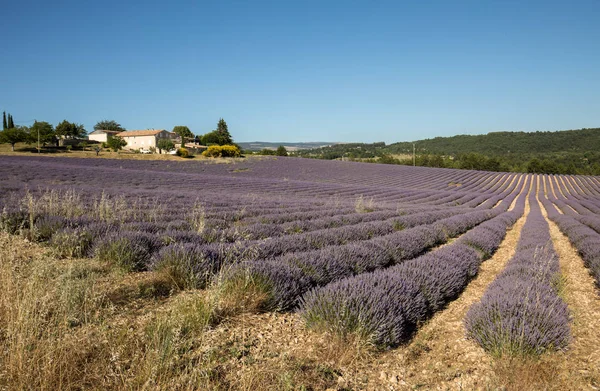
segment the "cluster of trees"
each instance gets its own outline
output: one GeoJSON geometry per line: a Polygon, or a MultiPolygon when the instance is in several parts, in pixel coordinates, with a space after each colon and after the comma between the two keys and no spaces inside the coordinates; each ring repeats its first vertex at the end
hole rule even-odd
{"type": "Polygon", "coordinates": [[[43,121],[35,121],[31,127],[15,125],[12,115],[3,113],[3,129],[0,133],[0,143],[6,143],[10,144],[13,151],[16,143],[24,142],[30,144],[39,143],[44,146],[50,143],[57,144],[59,139],[79,138],[84,137],[87,133],[83,125],[64,120],[55,127],[50,123],[43,121]]]}
{"type": "Polygon", "coordinates": [[[225,122],[223,118],[220,118],[217,124],[217,128],[203,135],[199,135],[195,137],[195,142],[199,144],[208,146],[213,145],[234,145],[233,139],[229,131],[227,123],[225,122]]]}
{"type": "Polygon", "coordinates": [[[6,112],[3,112],[3,130],[4,130],[15,127],[13,118],[11,114],[9,113],[7,118],[7,116],[6,112]]]}
{"type": "Polygon", "coordinates": [[[276,150],[265,148],[258,152],[259,155],[284,156],[288,156],[289,155],[287,149],[282,145],[280,145],[276,150]]]}

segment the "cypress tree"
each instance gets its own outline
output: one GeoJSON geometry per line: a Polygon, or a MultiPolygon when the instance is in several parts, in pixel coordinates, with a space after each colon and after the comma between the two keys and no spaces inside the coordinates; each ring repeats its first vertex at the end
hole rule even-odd
{"type": "Polygon", "coordinates": [[[13,118],[11,114],[9,114],[8,117],[8,128],[12,128],[11,129],[15,127],[14,124],[13,118]]]}
{"type": "Polygon", "coordinates": [[[3,130],[6,130],[8,127],[7,122],[6,113],[4,110],[3,115],[3,130]]]}

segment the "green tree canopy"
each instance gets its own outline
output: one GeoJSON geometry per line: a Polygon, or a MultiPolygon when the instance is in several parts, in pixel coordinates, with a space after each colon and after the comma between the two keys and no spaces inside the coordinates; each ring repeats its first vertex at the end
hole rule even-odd
{"type": "Polygon", "coordinates": [[[110,137],[107,142],[108,147],[112,149],[115,153],[116,152],[120,150],[127,145],[127,142],[121,137],[115,136],[117,137],[110,137]]]}
{"type": "Polygon", "coordinates": [[[275,154],[278,156],[288,156],[288,153],[286,148],[282,145],[280,145],[277,149],[275,154]]]}
{"type": "Polygon", "coordinates": [[[83,125],[81,124],[71,123],[66,120],[64,120],[56,126],[55,131],[56,135],[60,137],[69,138],[79,138],[84,137],[87,133],[83,125]]]}
{"type": "Polygon", "coordinates": [[[6,116],[6,112],[4,110],[3,115],[3,130],[6,130],[8,127],[8,125],[6,116]]]}
{"type": "Polygon", "coordinates": [[[21,142],[27,141],[28,137],[28,128],[24,127],[19,126],[19,127],[8,128],[0,132],[0,143],[6,143],[10,144],[13,152],[16,143],[21,142]]]}
{"type": "Polygon", "coordinates": [[[225,121],[221,118],[217,125],[217,129],[205,134],[200,137],[200,142],[204,145],[223,145],[234,144],[231,136],[228,130],[228,127],[225,121]]]}
{"type": "Polygon", "coordinates": [[[182,141],[181,142],[181,146],[184,147],[185,143],[185,138],[194,138],[194,135],[187,126],[184,126],[180,125],[178,126],[174,126],[173,130],[172,131],[181,137],[182,141]]]}
{"type": "Polygon", "coordinates": [[[30,135],[30,142],[35,143],[38,141],[38,135],[39,137],[39,141],[44,144],[50,142],[54,141],[55,134],[54,127],[50,123],[43,121],[35,121],[33,125],[30,128],[29,137],[30,135]]]}
{"type": "Polygon", "coordinates": [[[158,150],[159,148],[159,153],[163,154],[162,153],[162,150],[169,151],[173,150],[175,147],[175,145],[171,139],[166,138],[162,138],[158,140],[157,145],[158,150]]]}
{"type": "Polygon", "coordinates": [[[120,124],[113,120],[101,120],[95,125],[94,126],[94,130],[106,130],[121,131],[125,131],[126,129],[120,125],[120,124]]]}
{"type": "Polygon", "coordinates": [[[227,124],[223,118],[220,118],[217,125],[217,129],[216,130],[219,135],[220,139],[223,141],[221,145],[229,144],[233,144],[233,140],[229,132],[227,124]]]}

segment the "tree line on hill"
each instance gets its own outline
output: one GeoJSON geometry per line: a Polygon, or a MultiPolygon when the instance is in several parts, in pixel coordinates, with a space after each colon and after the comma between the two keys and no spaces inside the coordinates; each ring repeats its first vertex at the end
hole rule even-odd
{"type": "Polygon", "coordinates": [[[600,152],[596,152],[600,144],[600,128],[550,132],[496,132],[483,135],[462,135],[450,137],[441,137],[413,142],[404,142],[387,145],[383,142],[367,144],[363,143],[338,144],[322,148],[298,151],[293,154],[298,156],[325,159],[342,159],[378,163],[412,165],[434,167],[481,170],[555,174],[567,174],[600,175],[600,152]],[[413,144],[415,155],[413,159],[413,144]]]}

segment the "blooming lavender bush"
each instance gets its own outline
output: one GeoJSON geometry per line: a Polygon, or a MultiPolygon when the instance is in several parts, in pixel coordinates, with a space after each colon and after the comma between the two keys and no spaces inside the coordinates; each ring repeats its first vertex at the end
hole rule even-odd
{"type": "Polygon", "coordinates": [[[96,242],[94,249],[94,255],[101,261],[115,264],[129,271],[139,271],[146,270],[152,254],[161,247],[161,243],[155,235],[142,232],[119,231],[107,235],[96,242]]]}
{"type": "Polygon", "coordinates": [[[569,316],[567,306],[557,293],[557,283],[559,276],[558,258],[552,245],[548,225],[542,214],[534,191],[530,197],[530,213],[522,230],[516,253],[509,261],[506,267],[488,288],[480,302],[472,306],[464,320],[468,336],[477,342],[487,351],[495,355],[512,355],[539,354],[547,350],[564,349],[570,341],[569,316]]]}

